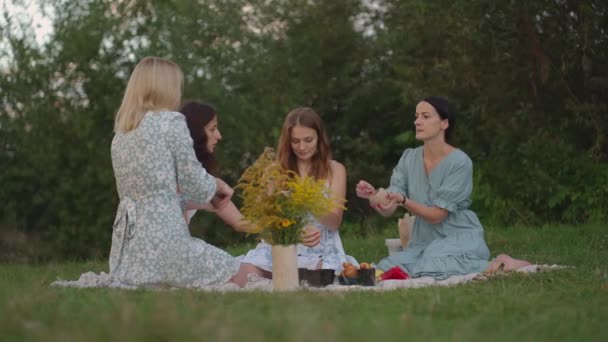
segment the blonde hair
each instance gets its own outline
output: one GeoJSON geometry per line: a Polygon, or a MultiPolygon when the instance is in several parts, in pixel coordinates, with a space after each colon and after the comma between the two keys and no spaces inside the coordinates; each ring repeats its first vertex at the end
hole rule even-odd
{"type": "Polygon", "coordinates": [[[179,66],[172,61],[156,57],[145,57],[137,64],[130,77],[123,98],[121,105],[116,115],[114,129],[115,132],[127,133],[137,128],[146,113],[150,111],[156,111],[165,110],[176,111],[181,101],[181,97],[183,82],[183,74],[179,66]]]}

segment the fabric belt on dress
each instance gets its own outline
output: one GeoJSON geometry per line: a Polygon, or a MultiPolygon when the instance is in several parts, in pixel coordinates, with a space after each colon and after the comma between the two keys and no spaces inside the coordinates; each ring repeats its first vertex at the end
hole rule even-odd
{"type": "Polygon", "coordinates": [[[113,236],[117,239],[114,240],[110,257],[110,271],[121,279],[121,274],[124,274],[125,270],[120,270],[128,243],[136,234],[136,230],[135,230],[137,219],[136,201],[155,196],[165,196],[170,195],[177,196],[177,193],[170,193],[165,191],[161,191],[134,198],[123,196],[120,200],[115,220],[113,226],[113,236]]]}
{"type": "Polygon", "coordinates": [[[116,240],[113,239],[113,244],[117,244],[112,248],[112,252],[110,256],[110,270],[112,274],[118,276],[119,280],[122,278],[121,274],[124,270],[121,272],[121,266],[123,262],[124,251],[128,240],[132,239],[135,234],[135,226],[137,218],[136,207],[136,203],[130,198],[125,196],[121,198],[117,211],[116,218],[113,227],[113,236],[116,240]]]}

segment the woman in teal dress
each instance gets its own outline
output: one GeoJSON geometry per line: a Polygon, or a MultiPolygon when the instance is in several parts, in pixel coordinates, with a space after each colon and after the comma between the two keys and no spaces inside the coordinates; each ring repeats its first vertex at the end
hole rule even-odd
{"type": "Polygon", "coordinates": [[[411,213],[416,215],[411,238],[405,250],[381,260],[376,267],[384,271],[396,266],[400,267],[412,277],[430,276],[436,279],[444,279],[452,276],[500,269],[507,271],[530,265],[527,261],[514,259],[505,254],[500,254],[494,261],[489,261],[490,254],[484,239],[484,230],[475,213],[469,209],[471,202],[473,164],[471,159],[462,151],[447,143],[455,126],[455,116],[447,101],[439,97],[430,97],[421,101],[416,107],[415,120],[416,139],[422,141],[423,145],[414,149],[406,149],[394,171],[387,189],[376,189],[364,180],[357,183],[357,196],[369,199],[371,206],[383,216],[391,216],[398,206],[403,206],[411,213]]]}

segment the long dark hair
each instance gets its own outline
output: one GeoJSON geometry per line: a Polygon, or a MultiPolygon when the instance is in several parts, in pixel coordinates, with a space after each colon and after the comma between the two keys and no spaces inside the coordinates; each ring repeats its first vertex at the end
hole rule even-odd
{"type": "Polygon", "coordinates": [[[329,141],[323,121],[320,117],[313,109],[306,107],[300,107],[289,112],[284,122],[278,145],[277,154],[277,159],[283,168],[297,172],[297,158],[291,147],[291,129],[296,126],[301,126],[313,129],[316,131],[318,137],[317,150],[312,159],[312,167],[309,174],[318,179],[327,179],[331,174],[330,163],[332,156],[329,141]]]}
{"type": "Polygon", "coordinates": [[[208,138],[205,132],[204,128],[211,120],[217,116],[216,110],[211,105],[194,101],[188,101],[182,105],[180,112],[185,116],[190,135],[193,140],[193,144],[196,156],[208,173],[214,176],[218,177],[219,168],[218,164],[212,152],[207,149],[207,144],[208,138]]]}

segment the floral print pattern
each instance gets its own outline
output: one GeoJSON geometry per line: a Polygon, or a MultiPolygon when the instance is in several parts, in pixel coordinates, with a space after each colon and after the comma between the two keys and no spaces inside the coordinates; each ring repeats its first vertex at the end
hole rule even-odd
{"type": "MultiPolygon", "coordinates": [[[[358,266],[357,262],[352,256],[346,255],[340,237],[339,232],[331,230],[320,223],[311,216],[310,219],[313,225],[320,229],[321,235],[321,242],[316,246],[311,248],[300,244],[297,245],[297,251],[298,267],[301,268],[315,269],[319,268],[326,269],[333,269],[338,273],[343,269],[342,262],[349,262],[358,266]]],[[[272,262],[271,245],[263,241],[257,245],[255,249],[249,251],[246,255],[239,258],[242,263],[247,263],[252,264],[264,270],[272,272],[272,262]]]]}
{"type": "Polygon", "coordinates": [[[183,115],[176,112],[149,112],[144,117],[137,129],[124,134],[118,132],[113,139],[111,148],[112,160],[120,202],[114,223],[110,256],[110,275],[124,284],[139,286],[163,285],[181,287],[198,287],[226,283],[239,269],[239,262],[227,253],[190,235],[179,202],[185,200],[200,204],[209,202],[216,190],[216,179],[206,172],[195,157],[191,139],[183,115]],[[179,196],[177,190],[178,184],[180,191],[179,196]]]}

